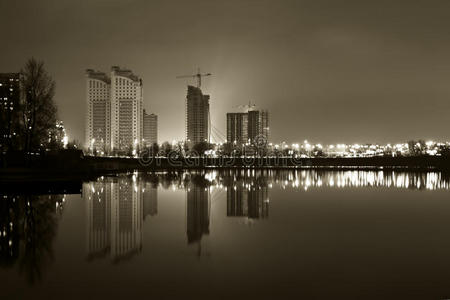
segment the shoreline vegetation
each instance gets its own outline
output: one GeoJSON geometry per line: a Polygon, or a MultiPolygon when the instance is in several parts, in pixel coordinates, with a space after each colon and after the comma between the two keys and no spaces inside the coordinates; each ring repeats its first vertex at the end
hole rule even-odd
{"type": "Polygon", "coordinates": [[[364,157],[322,157],[298,158],[286,156],[256,157],[184,157],[177,156],[136,158],[122,157],[106,157],[84,156],[82,150],[62,150],[58,151],[32,155],[25,155],[21,153],[1,157],[0,180],[1,184],[27,182],[47,182],[52,181],[56,183],[73,180],[84,180],[98,176],[118,173],[138,171],[143,172],[166,171],[200,170],[219,169],[272,169],[276,170],[289,169],[350,170],[383,170],[420,172],[435,171],[450,172],[450,156],[406,156],[388,157],[384,156],[364,157]]]}

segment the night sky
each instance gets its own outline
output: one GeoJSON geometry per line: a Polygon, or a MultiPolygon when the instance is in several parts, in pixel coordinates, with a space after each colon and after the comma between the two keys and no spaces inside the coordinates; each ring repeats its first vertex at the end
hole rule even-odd
{"type": "Polygon", "coordinates": [[[109,72],[112,65],[130,68],[144,80],[144,108],[159,115],[159,141],[184,139],[186,84],[195,84],[195,80],[175,79],[177,75],[194,74],[198,68],[214,75],[204,80],[203,91],[211,96],[211,115],[213,125],[225,133],[225,113],[243,110],[237,107],[251,101],[270,112],[271,142],[299,142],[307,139],[312,142],[331,143],[400,142],[418,138],[450,141],[450,1],[446,0],[379,0],[243,1],[191,1],[111,0],[79,1],[15,1],[0,0],[0,21],[1,29],[0,72],[17,72],[31,56],[45,61],[47,68],[57,83],[56,99],[60,117],[65,123],[70,139],[84,140],[85,83],[84,70],[88,68],[109,72]]]}

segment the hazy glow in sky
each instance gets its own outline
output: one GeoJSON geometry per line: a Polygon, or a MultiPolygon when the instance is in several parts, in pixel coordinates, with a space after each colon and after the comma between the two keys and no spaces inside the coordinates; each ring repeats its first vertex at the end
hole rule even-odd
{"type": "Polygon", "coordinates": [[[225,114],[250,100],[270,112],[271,141],[299,142],[307,138],[313,142],[332,143],[396,142],[416,138],[449,140],[450,82],[450,2],[437,0],[357,1],[314,0],[278,1],[149,1],[145,0],[111,1],[102,0],[86,1],[19,1],[0,1],[0,19],[2,31],[2,48],[0,58],[0,72],[17,72],[31,55],[45,61],[48,69],[57,81],[57,101],[60,117],[65,123],[70,138],[84,139],[85,84],[84,69],[89,68],[108,71],[113,64],[128,67],[144,79],[145,110],[158,114],[160,141],[184,138],[184,123],[186,84],[195,84],[195,80],[175,79],[177,75],[193,73],[199,68],[214,75],[203,81],[203,92],[211,95],[211,113],[213,125],[225,133],[225,114]]]}

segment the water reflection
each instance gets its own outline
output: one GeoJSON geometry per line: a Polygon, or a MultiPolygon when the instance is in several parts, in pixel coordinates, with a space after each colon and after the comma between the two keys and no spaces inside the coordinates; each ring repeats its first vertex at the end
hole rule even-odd
{"type": "Polygon", "coordinates": [[[197,244],[197,256],[201,257],[202,251],[201,242],[203,235],[209,235],[210,215],[211,202],[210,183],[204,176],[194,174],[193,176],[186,176],[184,181],[187,186],[186,193],[186,226],[187,244],[197,244]]]}
{"type": "Polygon", "coordinates": [[[85,183],[83,186],[83,198],[85,199],[87,211],[87,245],[88,259],[109,256],[115,262],[129,258],[142,251],[142,237],[143,233],[142,228],[144,219],[148,216],[153,216],[157,214],[157,189],[151,183],[138,178],[137,173],[130,176],[126,176],[110,178],[101,177],[95,182],[85,183]]]}
{"type": "MultiPolygon", "coordinates": [[[[158,215],[158,190],[183,190],[185,194],[186,211],[184,220],[186,225],[185,237],[187,245],[198,245],[198,256],[202,255],[201,247],[202,239],[210,234],[211,212],[218,201],[226,200],[226,211],[220,213],[231,219],[238,219],[251,224],[269,218],[270,193],[272,189],[291,189],[306,193],[312,189],[326,188],[331,189],[368,187],[375,188],[391,188],[421,190],[449,190],[449,175],[438,172],[421,173],[382,171],[335,171],[331,172],[322,170],[283,171],[271,170],[223,170],[221,171],[202,171],[120,175],[112,177],[101,177],[94,181],[83,183],[82,192],[86,217],[86,256],[88,260],[109,258],[114,264],[129,259],[143,251],[144,222],[158,215]]],[[[16,267],[31,284],[42,279],[46,267],[53,261],[53,244],[58,228],[59,219],[63,211],[65,195],[8,195],[1,196],[0,209],[0,267],[4,269],[16,267]]]]}
{"type": "Polygon", "coordinates": [[[174,190],[179,189],[187,189],[194,176],[199,176],[206,180],[206,186],[216,189],[224,189],[233,188],[237,189],[241,187],[249,191],[255,188],[270,188],[277,186],[284,188],[289,187],[306,190],[313,188],[329,187],[336,188],[369,187],[381,187],[407,189],[422,190],[429,190],[450,189],[450,174],[439,172],[409,172],[389,171],[377,170],[379,171],[357,170],[337,171],[315,170],[294,170],[290,171],[284,170],[254,170],[229,170],[201,172],[163,174],[150,176],[156,185],[160,184],[162,188],[166,189],[170,188],[174,190]]]}
{"type": "Polygon", "coordinates": [[[203,236],[210,234],[210,208],[220,193],[225,193],[227,202],[226,217],[244,217],[249,222],[269,217],[269,192],[273,187],[301,189],[306,191],[310,188],[379,187],[390,187],[424,190],[449,189],[449,178],[438,172],[418,173],[375,171],[338,171],[332,172],[316,170],[292,171],[252,170],[230,171],[188,172],[179,172],[160,174],[140,174],[136,173],[117,177],[101,177],[96,181],[83,184],[83,197],[86,203],[87,215],[87,247],[88,259],[108,256],[115,262],[132,257],[142,251],[143,223],[146,218],[157,215],[158,188],[177,190],[181,189],[186,191],[186,235],[188,244],[198,244],[198,254],[201,255],[201,241],[203,236]]]}
{"type": "Polygon", "coordinates": [[[269,205],[268,186],[259,186],[257,187],[253,186],[237,185],[227,190],[227,217],[247,217],[251,219],[268,218],[269,214],[269,205]]]}
{"type": "Polygon", "coordinates": [[[449,189],[449,177],[439,172],[417,173],[386,171],[342,171],[338,172],[310,171],[300,171],[302,172],[291,173],[284,177],[281,183],[283,187],[290,185],[294,187],[300,187],[306,190],[311,187],[323,187],[321,186],[342,188],[347,187],[388,187],[414,189],[425,189],[429,190],[444,189],[449,189]]]}
{"type": "Polygon", "coordinates": [[[203,235],[209,234],[210,212],[210,196],[209,183],[203,176],[193,176],[187,183],[186,201],[187,203],[186,219],[187,227],[187,240],[189,244],[200,241],[203,235]]]}
{"type": "MultiPolygon", "coordinates": [[[[343,171],[307,170],[296,171],[258,170],[243,170],[238,172],[233,171],[217,173],[208,177],[217,179],[221,182],[224,178],[231,177],[235,181],[237,179],[244,180],[247,188],[253,184],[260,184],[261,179],[265,180],[270,189],[275,184],[283,188],[292,187],[307,190],[310,188],[331,187],[339,188],[360,187],[380,187],[425,190],[449,189],[450,175],[439,172],[409,172],[387,171],[380,170],[376,171],[359,170],[343,171]]],[[[235,182],[232,186],[237,186],[235,182]]]]}
{"type": "Polygon", "coordinates": [[[58,220],[61,215],[65,198],[61,195],[50,195],[46,196],[24,195],[20,196],[14,195],[3,195],[0,204],[0,267],[5,268],[18,267],[20,273],[24,275],[29,283],[32,284],[41,280],[46,267],[52,262],[54,257],[53,250],[53,244],[57,231],[58,220]]]}

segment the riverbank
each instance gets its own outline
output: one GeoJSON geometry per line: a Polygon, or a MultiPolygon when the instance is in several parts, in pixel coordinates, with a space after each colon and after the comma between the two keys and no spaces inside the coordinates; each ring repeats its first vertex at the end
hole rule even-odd
{"type": "Polygon", "coordinates": [[[312,169],[335,170],[386,170],[419,171],[450,171],[450,157],[434,156],[394,157],[351,157],[347,158],[333,157],[300,158],[286,157],[221,157],[217,158],[205,157],[168,157],[138,158],[116,157],[106,157],[84,156],[81,151],[62,151],[64,152],[53,153],[27,158],[17,156],[12,159],[4,161],[0,170],[0,182],[4,184],[26,182],[32,182],[37,184],[46,182],[77,181],[103,175],[134,171],[164,171],[198,169],[312,169]]]}

